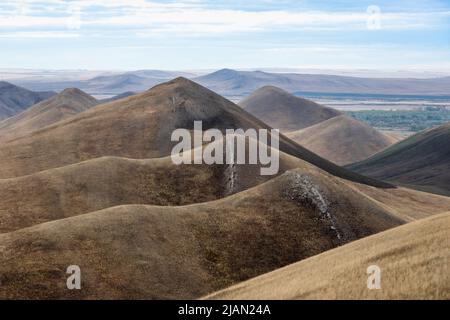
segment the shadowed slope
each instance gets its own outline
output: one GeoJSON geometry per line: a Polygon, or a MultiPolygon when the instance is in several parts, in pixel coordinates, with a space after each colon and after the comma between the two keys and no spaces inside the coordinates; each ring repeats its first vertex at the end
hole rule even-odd
{"type": "Polygon", "coordinates": [[[423,220],[418,221],[366,238],[357,241],[256,278],[209,296],[209,299],[371,299],[450,299],[450,255],[449,244],[450,222],[450,212],[423,220]],[[367,268],[371,265],[378,265],[381,269],[381,290],[367,290],[367,268]]]}
{"type": "MultiPolygon", "coordinates": [[[[179,128],[193,129],[194,120],[203,120],[203,129],[216,128],[223,130],[230,128],[269,128],[263,123],[249,114],[236,105],[207,89],[184,78],[179,78],[164,84],[159,85],[144,93],[107,104],[97,106],[65,121],[62,121],[26,136],[0,146],[0,178],[7,178],[30,174],[35,172],[66,165],[102,156],[114,156],[134,158],[151,158],[169,155],[175,143],[170,141],[173,130],[179,128]]],[[[339,177],[383,187],[389,187],[390,185],[367,178],[341,168],[319,157],[281,135],[280,150],[309,162],[339,177]]]]}
{"type": "Polygon", "coordinates": [[[238,104],[248,112],[260,119],[272,127],[277,128],[284,132],[289,131],[299,130],[313,125],[337,116],[342,114],[338,111],[318,104],[309,100],[297,97],[279,88],[270,86],[266,86],[257,90],[238,104]]]}
{"type": "Polygon", "coordinates": [[[376,178],[381,179],[427,191],[450,196],[450,123],[439,127],[421,132],[400,142],[364,161],[349,166],[350,169],[376,178]]]}
{"type": "Polygon", "coordinates": [[[57,93],[51,92],[34,92],[21,87],[16,86],[8,82],[0,81],[0,120],[13,116],[21,112],[30,106],[35,104],[43,100],[47,99],[56,94],[57,93]]]}
{"type": "Polygon", "coordinates": [[[339,165],[344,165],[363,160],[393,144],[396,141],[364,123],[349,117],[342,115],[322,122],[313,126],[297,131],[287,133],[286,136],[315,153],[339,165]]]}
{"type": "Polygon", "coordinates": [[[45,127],[49,125],[68,118],[74,115],[87,110],[98,103],[96,99],[78,89],[67,89],[56,95],[29,108],[25,111],[13,117],[0,122],[0,140],[8,140],[25,135],[29,133],[45,127]]]}

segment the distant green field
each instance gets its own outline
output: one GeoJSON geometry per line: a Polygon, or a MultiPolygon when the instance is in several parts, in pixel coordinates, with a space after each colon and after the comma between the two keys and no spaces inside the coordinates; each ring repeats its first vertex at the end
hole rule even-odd
{"type": "Polygon", "coordinates": [[[380,110],[354,111],[348,111],[347,114],[354,118],[367,123],[374,127],[386,130],[408,131],[417,132],[429,128],[440,125],[447,122],[450,122],[450,110],[444,109],[435,109],[432,108],[424,110],[390,111],[380,110]]]}

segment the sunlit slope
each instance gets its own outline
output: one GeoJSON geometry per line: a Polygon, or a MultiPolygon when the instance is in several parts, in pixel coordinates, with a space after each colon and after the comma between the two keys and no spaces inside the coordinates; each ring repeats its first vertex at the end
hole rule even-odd
{"type": "Polygon", "coordinates": [[[362,239],[256,278],[209,296],[210,299],[450,299],[450,213],[446,213],[410,223],[367,238],[362,239]],[[368,290],[367,285],[367,268],[372,265],[377,265],[381,270],[381,290],[368,290]]]}

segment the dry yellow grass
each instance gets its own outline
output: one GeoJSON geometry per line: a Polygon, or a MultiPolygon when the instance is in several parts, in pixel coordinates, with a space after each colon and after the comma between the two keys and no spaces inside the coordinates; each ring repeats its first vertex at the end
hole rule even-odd
{"type": "Polygon", "coordinates": [[[207,297],[209,299],[450,299],[450,212],[422,220],[416,221],[349,244],[245,282],[207,297]],[[381,269],[381,290],[368,290],[366,269],[371,265],[378,265],[381,269]]]}
{"type": "Polygon", "coordinates": [[[400,225],[402,221],[390,215],[388,211],[367,199],[360,199],[341,179],[333,178],[312,166],[303,169],[291,171],[258,186],[216,201],[175,207],[139,206],[135,205],[115,207],[99,211],[44,223],[0,235],[0,271],[2,286],[0,298],[151,298],[197,298],[208,293],[314,255],[351,241],[400,225]],[[65,287],[65,267],[77,263],[84,271],[83,283],[84,289],[79,292],[68,291],[65,287]],[[321,202],[313,190],[317,191],[326,202],[321,202]]]}
{"type": "Polygon", "coordinates": [[[208,128],[268,128],[265,124],[225,99],[185,79],[177,79],[136,96],[102,105],[18,139],[0,144],[0,251],[0,298],[78,298],[82,299],[131,298],[161,299],[166,298],[198,298],[204,295],[370,235],[401,225],[405,222],[450,210],[450,198],[437,196],[392,186],[356,175],[321,158],[282,136],[280,143],[280,176],[259,176],[259,166],[246,165],[228,166],[185,165],[176,167],[169,158],[155,158],[167,155],[171,149],[170,134],[172,129],[182,127],[191,129],[193,120],[203,120],[208,128]],[[66,267],[74,263],[82,268],[82,291],[70,291],[65,287],[66,267]]]}
{"type": "MultiPolygon", "coordinates": [[[[109,156],[144,159],[168,156],[176,143],[171,141],[171,133],[178,128],[193,129],[194,120],[203,120],[203,129],[215,128],[222,130],[233,128],[263,128],[270,129],[267,125],[251,115],[238,106],[213,92],[187,79],[179,78],[157,86],[141,94],[98,106],[20,138],[0,144],[0,179],[18,177],[49,169],[60,167],[100,157],[109,156]]],[[[280,136],[280,150],[286,153],[309,162],[337,176],[348,179],[387,188],[388,184],[364,177],[335,165],[309,151],[283,136],[280,136]]]]}
{"type": "MultiPolygon", "coordinates": [[[[234,165],[233,170],[233,186],[229,186],[230,174],[228,165],[174,165],[170,157],[138,160],[114,157],[102,157],[63,167],[56,168],[17,178],[0,179],[0,193],[3,197],[0,201],[0,233],[13,231],[41,223],[69,217],[120,205],[135,204],[143,204],[167,206],[183,205],[211,201],[248,189],[273,178],[272,176],[263,176],[259,175],[260,165],[234,165]]],[[[307,163],[294,157],[281,153],[279,175],[289,169],[309,167],[307,163]]]]}
{"type": "MultiPolygon", "coordinates": [[[[381,203],[393,189],[380,190],[374,194],[379,200],[354,191],[360,186],[332,176],[323,171],[305,163],[301,169],[291,170],[276,178],[252,188],[218,200],[184,206],[166,207],[135,205],[121,206],[44,223],[0,235],[0,269],[2,288],[0,298],[78,298],[82,299],[131,298],[159,299],[168,298],[197,298],[214,291],[318,254],[344,244],[402,224],[404,221],[389,211],[395,203],[389,205],[381,203]],[[65,268],[72,264],[80,265],[83,271],[83,290],[78,292],[68,291],[65,287],[65,268]]],[[[414,212],[416,203],[428,201],[431,208],[438,199],[440,203],[434,207],[436,213],[443,207],[450,208],[450,199],[445,197],[426,200],[426,193],[423,197],[409,202],[410,211],[414,212]]],[[[408,190],[399,190],[400,194],[407,194],[408,190]]]]}

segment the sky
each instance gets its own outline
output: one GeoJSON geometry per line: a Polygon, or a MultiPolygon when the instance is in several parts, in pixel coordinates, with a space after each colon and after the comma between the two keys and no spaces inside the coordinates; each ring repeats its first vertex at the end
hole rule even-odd
{"type": "Polygon", "coordinates": [[[60,0],[1,0],[0,5],[0,68],[61,69],[118,70],[154,69],[175,70],[189,70],[231,68],[300,68],[345,69],[450,71],[450,0],[387,1],[383,0],[361,1],[338,0],[334,1],[248,0],[243,1],[207,0],[162,1],[130,0],[65,1],[60,0]]]}

